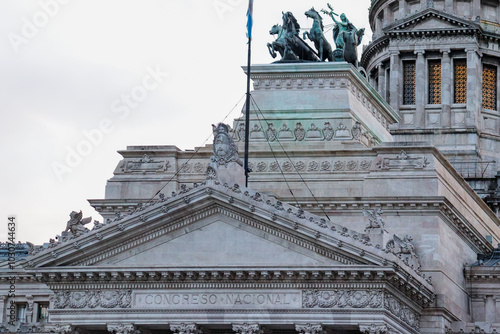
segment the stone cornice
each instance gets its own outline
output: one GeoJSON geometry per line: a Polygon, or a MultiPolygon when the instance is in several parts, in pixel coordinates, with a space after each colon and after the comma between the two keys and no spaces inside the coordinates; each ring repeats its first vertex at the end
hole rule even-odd
{"type": "MultiPolygon", "coordinates": [[[[346,87],[364,104],[372,111],[379,121],[383,118],[387,124],[391,124],[400,120],[400,117],[367,81],[351,64],[345,63],[316,63],[310,64],[307,63],[303,64],[282,64],[260,65],[253,65],[252,70],[251,77],[254,82],[255,90],[263,89],[276,88],[270,86],[266,88],[266,84],[261,88],[259,82],[263,80],[276,80],[293,78],[298,80],[292,85],[299,85],[301,79],[312,79],[303,81],[302,87],[289,86],[292,88],[309,89],[318,84],[318,88],[325,88],[346,87]],[[338,83],[334,79],[347,81],[338,83]],[[376,109],[376,116],[373,109],[376,109]],[[379,98],[373,98],[374,95],[379,98]]],[[[287,83],[283,83],[284,87],[278,89],[287,89],[287,83]]],[[[246,66],[242,69],[246,72],[246,66]]]]}
{"type": "Polygon", "coordinates": [[[220,185],[211,184],[201,187],[192,189],[183,194],[163,202],[157,202],[150,207],[118,220],[99,229],[41,252],[33,257],[29,257],[23,262],[26,267],[81,265],[91,266],[107,258],[197,221],[215,214],[221,214],[271,234],[345,264],[371,264],[381,265],[388,261],[408,270],[423,284],[427,284],[419,271],[415,272],[400,259],[377,248],[362,234],[348,229],[340,225],[329,222],[318,216],[310,214],[286,204],[282,204],[264,195],[241,188],[232,188],[220,185]],[[193,213],[187,217],[184,209],[187,205],[193,213]]]}
{"type": "Polygon", "coordinates": [[[295,289],[335,289],[342,288],[385,289],[390,286],[392,292],[399,291],[418,304],[425,307],[432,303],[434,296],[432,289],[409,275],[397,266],[389,267],[359,266],[352,266],[297,268],[208,268],[204,269],[196,268],[181,268],[174,270],[167,268],[143,268],[139,269],[123,268],[84,268],[80,267],[72,268],[47,268],[30,270],[37,280],[46,284],[53,290],[90,290],[121,289],[187,289],[295,289]]]}

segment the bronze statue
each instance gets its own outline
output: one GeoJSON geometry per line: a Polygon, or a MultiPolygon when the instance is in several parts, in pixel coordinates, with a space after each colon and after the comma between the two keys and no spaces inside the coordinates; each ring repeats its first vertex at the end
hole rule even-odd
{"type": "Polygon", "coordinates": [[[267,44],[270,53],[273,58],[276,58],[277,54],[276,55],[276,51],[280,54],[283,59],[286,45],[286,43],[284,39],[284,31],[282,26],[278,24],[277,24],[273,26],[269,32],[272,35],[278,35],[276,40],[274,42],[270,43],[267,44]]]}
{"type": "Polygon", "coordinates": [[[285,43],[284,60],[296,60],[315,61],[319,61],[319,59],[312,48],[300,38],[299,34],[300,30],[300,26],[298,22],[294,16],[291,12],[283,13],[283,29],[285,30],[284,37],[285,43]]]}
{"type": "Polygon", "coordinates": [[[306,17],[314,19],[313,26],[309,32],[304,32],[303,37],[304,39],[308,38],[314,43],[319,55],[320,61],[327,59],[332,62],[333,60],[332,48],[330,44],[326,39],[323,33],[324,29],[323,20],[319,13],[313,8],[305,12],[306,17]]]}
{"type": "Polygon", "coordinates": [[[330,16],[335,23],[335,27],[333,30],[333,36],[337,50],[334,51],[334,56],[336,60],[344,60],[358,67],[358,63],[357,48],[361,43],[364,33],[364,28],[358,30],[347,18],[343,12],[340,16],[340,21],[335,20],[335,16],[339,16],[333,10],[332,6],[328,4],[329,10],[322,10],[322,12],[330,16]]]}

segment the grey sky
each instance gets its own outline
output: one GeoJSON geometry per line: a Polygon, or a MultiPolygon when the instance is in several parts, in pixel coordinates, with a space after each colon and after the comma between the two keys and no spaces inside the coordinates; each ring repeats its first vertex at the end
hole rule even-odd
{"type": "MultiPolygon", "coordinates": [[[[19,220],[18,241],[46,242],[64,229],[70,212],[83,209],[84,215],[103,221],[86,201],[91,198],[103,198],[105,185],[120,159],[117,150],[125,149],[127,145],[176,145],[180,148],[187,149],[202,145],[211,132],[211,124],[221,121],[245,93],[245,77],[240,67],[246,64],[247,47],[245,33],[247,0],[38,0],[5,0],[0,3],[0,108],[3,120],[0,124],[1,183],[0,204],[0,240],[6,240],[8,215],[15,214],[19,220]],[[79,150],[87,153],[81,160],[73,159],[71,168],[67,162],[69,152],[79,150]],[[144,93],[140,101],[123,102],[124,95],[144,93]],[[83,141],[89,141],[85,134],[95,141],[90,147],[81,146],[83,141]],[[68,168],[54,172],[54,167],[62,165],[68,168]],[[96,135],[97,130],[103,133],[102,138],[96,135]]],[[[273,61],[265,45],[273,40],[268,32],[272,25],[281,22],[281,11],[292,11],[304,29],[313,23],[302,14],[312,6],[318,10],[326,7],[326,1],[254,0],[254,16],[253,63],[269,63],[273,61]]],[[[368,17],[369,0],[331,1],[337,13],[344,12],[358,28],[366,27],[365,44],[371,39],[368,17]]],[[[241,113],[241,103],[229,117],[228,123],[241,113]]],[[[326,37],[333,43],[330,31],[326,37]]],[[[330,19],[325,17],[325,24],[331,24],[330,19]]]]}

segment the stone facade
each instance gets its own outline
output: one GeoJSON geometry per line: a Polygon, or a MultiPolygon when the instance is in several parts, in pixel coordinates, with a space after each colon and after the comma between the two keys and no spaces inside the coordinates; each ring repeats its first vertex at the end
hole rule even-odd
{"type": "MultiPolygon", "coordinates": [[[[395,103],[384,86],[402,94],[392,80],[404,64],[409,48],[387,54],[384,48],[394,43],[389,29],[414,31],[413,25],[428,27],[443,22],[462,28],[458,35],[468,40],[471,29],[485,23],[464,19],[439,8],[450,8],[451,1],[410,2],[403,0],[401,15],[390,23],[374,20],[382,14],[389,18],[397,3],[380,0],[373,3],[370,14],[376,37],[362,56],[372,84],[348,63],[287,64],[257,65],[252,68],[253,89],[250,122],[250,184],[245,188],[241,159],[245,127],[242,117],[231,124],[214,126],[214,144],[184,152],[173,146],[131,146],[119,152],[123,157],[106,186],[105,198],[88,200],[105,219],[92,223],[75,210],[65,231],[45,245],[24,245],[13,270],[0,264],[0,290],[15,290],[15,297],[0,297],[0,332],[77,333],[104,333],[255,334],[266,333],[337,334],[500,333],[500,317],[498,272],[500,233],[500,220],[488,205],[488,192],[496,179],[489,174],[463,180],[464,172],[451,156],[457,155],[463,163],[475,156],[497,158],[496,137],[481,128],[477,82],[467,74],[466,105],[446,107],[446,79],[442,83],[439,107],[422,104],[422,88],[416,88],[414,109],[395,103]],[[376,58],[388,54],[393,68],[373,67],[376,58]],[[486,192],[475,191],[480,184],[486,185],[486,192]]],[[[415,54],[415,66],[428,67],[429,48],[415,54]]],[[[461,45],[457,43],[441,55],[453,57],[461,45]]],[[[481,65],[474,54],[467,51],[467,64],[481,65]]],[[[427,34],[405,34],[412,38],[431,39],[427,34]]],[[[426,79],[425,72],[415,72],[415,81],[426,79]]]]}
{"type": "Polygon", "coordinates": [[[391,131],[396,141],[427,141],[436,146],[498,215],[498,179],[500,143],[500,120],[498,96],[499,77],[497,68],[500,58],[498,45],[500,37],[500,6],[497,1],[475,0],[470,1],[452,0],[411,1],[407,0],[373,0],[370,9],[370,24],[374,32],[373,40],[364,50],[362,63],[369,74],[370,82],[398,113],[402,119],[391,131]]]}

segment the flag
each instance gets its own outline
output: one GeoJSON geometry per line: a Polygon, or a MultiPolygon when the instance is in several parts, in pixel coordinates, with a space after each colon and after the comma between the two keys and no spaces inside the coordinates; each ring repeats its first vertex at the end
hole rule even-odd
{"type": "Polygon", "coordinates": [[[253,0],[249,0],[249,4],[247,14],[247,38],[252,38],[252,34],[253,18],[253,0]]]}

